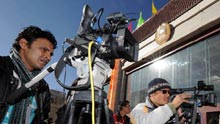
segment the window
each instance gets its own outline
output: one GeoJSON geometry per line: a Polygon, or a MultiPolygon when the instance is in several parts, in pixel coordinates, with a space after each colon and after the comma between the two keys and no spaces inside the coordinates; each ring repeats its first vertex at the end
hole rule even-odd
{"type": "Polygon", "coordinates": [[[170,82],[173,88],[185,88],[197,86],[198,81],[202,80],[208,85],[212,84],[218,97],[220,97],[220,35],[217,34],[186,48],[171,55],[167,57],[157,61],[129,75],[128,74],[128,79],[127,83],[129,90],[127,90],[127,94],[129,94],[127,97],[131,103],[132,109],[136,104],[141,102],[145,102],[145,98],[147,95],[147,88],[148,84],[153,78],[160,77],[165,79],[170,82]]]}

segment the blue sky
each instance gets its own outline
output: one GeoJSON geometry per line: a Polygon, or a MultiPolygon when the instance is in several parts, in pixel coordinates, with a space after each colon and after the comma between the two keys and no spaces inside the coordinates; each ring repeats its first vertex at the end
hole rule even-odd
{"type": "MultiPolygon", "coordinates": [[[[130,13],[138,13],[136,14],[128,15],[128,17],[139,19],[139,12],[142,11],[143,18],[146,20],[152,16],[151,11],[151,4],[152,0],[90,0],[37,0],[33,1],[29,0],[1,0],[0,3],[0,44],[0,56],[8,55],[12,44],[17,35],[21,30],[23,28],[30,25],[35,25],[40,27],[40,28],[48,30],[52,32],[56,38],[58,42],[58,48],[54,51],[54,56],[51,61],[47,66],[51,65],[52,63],[57,62],[62,55],[62,44],[65,38],[72,38],[76,35],[79,25],[81,19],[83,6],[87,3],[91,8],[95,14],[100,8],[104,8],[104,12],[101,18],[101,24],[107,22],[106,17],[110,14],[115,12],[130,13]]],[[[45,77],[45,78],[49,84],[50,88],[62,91],[64,89],[56,82],[54,77],[54,73],[52,73],[45,77]]],[[[163,7],[169,0],[154,0],[155,6],[159,9],[163,7]]],[[[67,76],[75,78],[76,76],[71,72],[67,72],[67,76]]],[[[132,22],[134,31],[136,26],[136,22],[132,22]]],[[[73,81],[67,81],[66,84],[71,84],[73,81]]]]}

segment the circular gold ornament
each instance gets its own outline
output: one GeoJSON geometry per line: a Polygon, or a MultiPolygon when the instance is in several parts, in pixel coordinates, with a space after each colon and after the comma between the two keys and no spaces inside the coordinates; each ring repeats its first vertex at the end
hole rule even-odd
{"type": "Polygon", "coordinates": [[[157,29],[155,36],[155,40],[157,44],[161,45],[168,41],[169,37],[170,39],[171,29],[170,24],[166,23],[162,23],[157,29]]]}

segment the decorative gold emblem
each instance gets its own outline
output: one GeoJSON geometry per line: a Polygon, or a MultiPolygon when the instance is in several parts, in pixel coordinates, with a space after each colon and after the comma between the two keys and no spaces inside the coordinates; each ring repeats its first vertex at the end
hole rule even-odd
{"type": "Polygon", "coordinates": [[[155,36],[155,40],[157,44],[161,45],[166,42],[167,42],[170,37],[171,33],[171,28],[170,24],[166,23],[162,23],[157,29],[155,36]]]}

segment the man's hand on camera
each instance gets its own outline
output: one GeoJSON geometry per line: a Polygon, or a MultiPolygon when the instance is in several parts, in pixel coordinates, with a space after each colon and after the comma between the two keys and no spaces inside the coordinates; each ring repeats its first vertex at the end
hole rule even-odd
{"type": "Polygon", "coordinates": [[[183,124],[186,120],[187,119],[183,116],[184,114],[184,112],[183,112],[181,107],[179,107],[177,111],[177,112],[179,119],[179,124],[183,124]]]}
{"type": "Polygon", "coordinates": [[[172,103],[176,109],[177,108],[181,105],[181,104],[185,102],[186,103],[190,103],[190,101],[186,99],[191,98],[192,95],[188,93],[183,93],[181,94],[176,95],[172,102],[172,103]]]}

